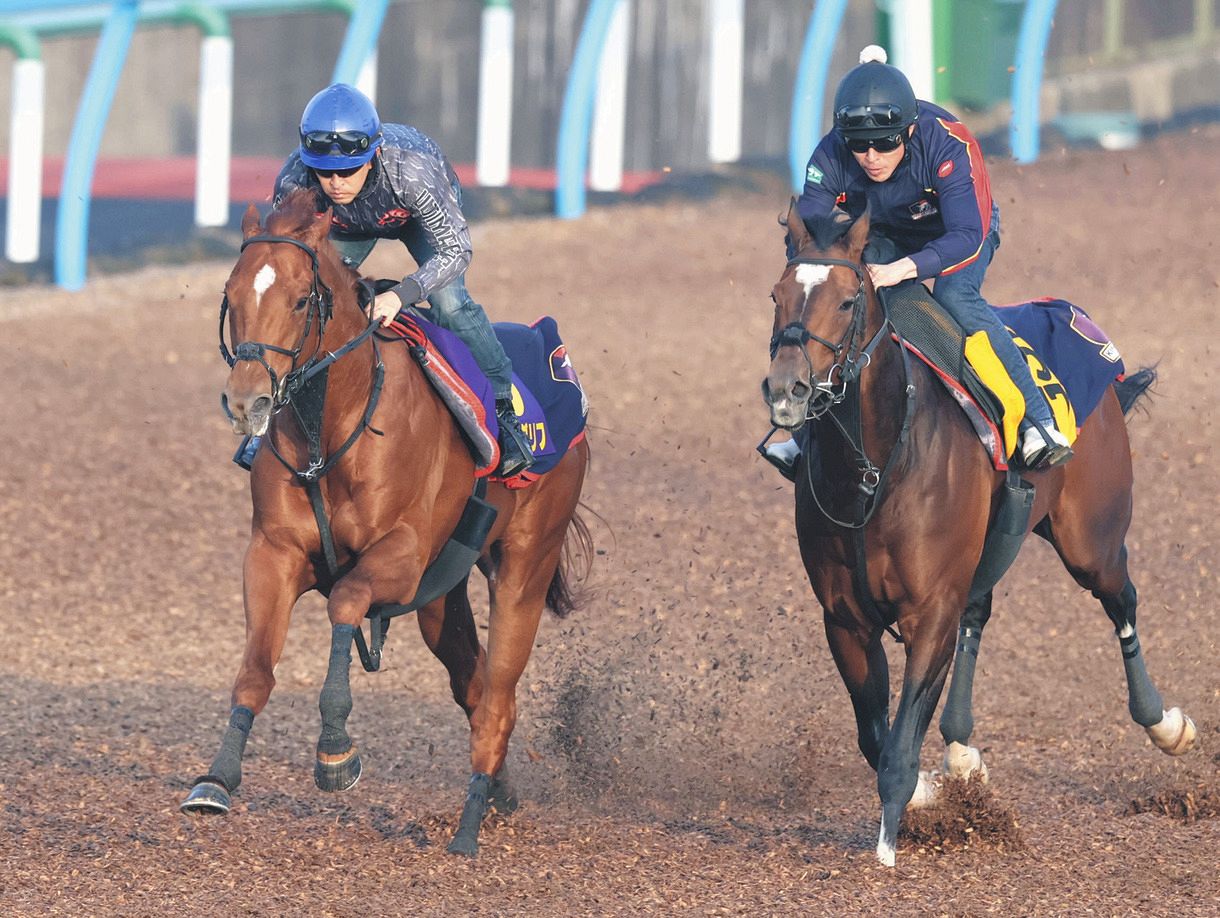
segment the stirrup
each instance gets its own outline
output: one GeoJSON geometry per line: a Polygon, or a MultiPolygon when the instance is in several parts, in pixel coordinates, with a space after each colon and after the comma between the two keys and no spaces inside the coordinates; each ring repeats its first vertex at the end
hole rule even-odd
{"type": "Polygon", "coordinates": [[[1075,453],[1055,428],[1046,428],[1036,422],[1031,422],[1032,427],[1023,434],[1019,448],[1021,462],[1027,470],[1044,470],[1067,462],[1075,453]],[[1025,440],[1031,435],[1035,435],[1041,443],[1041,449],[1031,454],[1026,455],[1025,440]]]}
{"type": "Polygon", "coordinates": [[[497,406],[497,419],[500,429],[499,439],[501,459],[497,474],[501,478],[510,478],[521,474],[529,469],[535,461],[530,445],[521,429],[518,419],[510,404],[503,407],[497,406]]]}

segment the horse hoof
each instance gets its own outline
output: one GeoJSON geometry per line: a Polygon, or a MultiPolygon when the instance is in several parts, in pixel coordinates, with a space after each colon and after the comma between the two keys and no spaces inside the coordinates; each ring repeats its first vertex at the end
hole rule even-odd
{"type": "Polygon", "coordinates": [[[317,787],[326,792],[346,791],[356,784],[362,774],[362,763],[357,749],[354,745],[348,752],[338,755],[319,753],[315,762],[314,776],[317,787]]]}
{"type": "Polygon", "coordinates": [[[923,809],[934,805],[938,800],[941,789],[940,773],[933,771],[919,771],[917,785],[911,799],[907,805],[907,809],[923,809]]]}
{"type": "Polygon", "coordinates": [[[1162,720],[1157,724],[1147,727],[1146,731],[1156,746],[1169,755],[1178,756],[1186,753],[1195,747],[1197,740],[1197,730],[1192,719],[1183,713],[1180,708],[1176,707],[1164,713],[1162,720]]]}
{"type": "Polygon", "coordinates": [[[459,830],[454,837],[448,846],[447,851],[451,854],[474,858],[478,852],[477,837],[473,834],[469,834],[462,830],[459,830]]]}
{"type": "Polygon", "coordinates": [[[989,773],[978,749],[961,743],[952,742],[947,745],[943,762],[943,768],[951,776],[957,779],[966,780],[977,773],[984,784],[988,781],[989,773]]]}
{"type": "Polygon", "coordinates": [[[207,780],[201,780],[194,785],[187,797],[180,805],[180,811],[184,813],[227,814],[231,807],[231,801],[230,794],[224,786],[216,782],[207,780]]]}

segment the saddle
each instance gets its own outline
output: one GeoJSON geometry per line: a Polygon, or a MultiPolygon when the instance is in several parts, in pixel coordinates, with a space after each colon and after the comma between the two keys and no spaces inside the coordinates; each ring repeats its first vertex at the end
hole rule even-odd
{"type": "MultiPolygon", "coordinates": [[[[907,349],[930,367],[964,411],[997,470],[1004,470],[1018,443],[1018,427],[1023,415],[1023,400],[983,331],[969,335],[937,302],[922,283],[881,290],[889,317],[907,349]]],[[[1045,298],[1015,305],[992,307],[1025,358],[1038,389],[1046,399],[1060,431],[1071,441],[1106,389],[1125,372],[1118,349],[1081,308],[1061,299],[1045,298]]]]}
{"type": "MultiPolygon", "coordinates": [[[[492,477],[510,488],[525,488],[556,466],[570,448],[584,438],[588,403],[553,318],[545,315],[529,326],[513,323],[494,323],[492,327],[512,363],[513,406],[536,460],[528,471],[507,479],[492,477]]],[[[412,306],[400,312],[392,324],[377,333],[384,340],[402,340],[458,424],[475,459],[477,478],[490,476],[500,460],[494,389],[461,338],[426,318],[427,310],[412,306]]]]}

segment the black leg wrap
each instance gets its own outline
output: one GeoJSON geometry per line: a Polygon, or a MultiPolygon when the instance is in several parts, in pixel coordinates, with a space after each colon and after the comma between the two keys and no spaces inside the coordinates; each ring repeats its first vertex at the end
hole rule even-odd
{"type": "Polygon", "coordinates": [[[210,767],[208,778],[217,780],[229,791],[235,790],[241,782],[241,761],[253,722],[254,716],[251,710],[243,706],[237,706],[232,709],[229,723],[221,742],[220,748],[210,767]]]}
{"type": "Polygon", "coordinates": [[[1130,634],[1119,638],[1128,686],[1130,715],[1135,722],[1145,728],[1160,722],[1164,714],[1163,701],[1147,673],[1137,635],[1133,628],[1130,634]]]}
{"type": "Polygon", "coordinates": [[[477,854],[477,836],[488,807],[488,801],[492,780],[490,775],[483,773],[473,773],[470,779],[467,796],[457,831],[448,848],[448,852],[470,856],[477,854]]]}
{"type": "Polygon", "coordinates": [[[941,735],[946,744],[956,742],[967,746],[973,730],[972,701],[973,681],[981,633],[976,629],[963,625],[960,630],[950,687],[940,722],[941,735]]]}
{"type": "Polygon", "coordinates": [[[351,647],[356,630],[355,626],[339,624],[332,627],[332,644],[328,666],[328,672],[319,696],[319,709],[322,720],[322,728],[317,747],[318,753],[332,755],[344,754],[353,746],[346,730],[346,721],[352,709],[350,686],[351,647]]]}

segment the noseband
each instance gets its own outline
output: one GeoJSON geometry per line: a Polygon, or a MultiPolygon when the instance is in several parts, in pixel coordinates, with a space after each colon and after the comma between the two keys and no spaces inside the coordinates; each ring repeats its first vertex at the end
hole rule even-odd
{"type": "Polygon", "coordinates": [[[883,322],[877,334],[866,346],[862,346],[867,316],[864,268],[856,262],[838,258],[818,258],[799,255],[788,260],[787,267],[802,265],[844,266],[849,268],[857,275],[858,285],[852,301],[852,316],[848,327],[837,343],[812,333],[807,329],[808,296],[798,318],[785,326],[774,335],[770,343],[770,355],[773,360],[781,347],[799,347],[808,367],[808,381],[814,393],[810,397],[807,420],[823,416],[833,406],[844,399],[847,388],[870,363],[872,353],[882,339],[888,323],[883,322]],[[817,380],[804,345],[812,340],[830,350],[835,359],[823,380],[817,380]]]}
{"type": "Polygon", "coordinates": [[[309,255],[312,265],[312,281],[309,295],[306,299],[306,321],[296,347],[289,349],[263,342],[245,341],[236,344],[231,353],[225,339],[225,321],[229,306],[227,295],[222,299],[219,322],[220,350],[222,357],[231,368],[241,361],[259,362],[271,378],[274,406],[277,410],[286,402],[289,392],[304,382],[318,362],[317,354],[327,322],[333,313],[333,293],[320,279],[318,258],[315,250],[300,240],[287,236],[259,235],[246,238],[241,245],[241,252],[254,243],[284,243],[296,246],[309,255]],[[309,337],[316,314],[318,325],[318,345],[313,354],[299,369],[297,363],[309,337]],[[291,360],[290,370],[281,380],[266,359],[267,351],[283,355],[291,360]]]}

